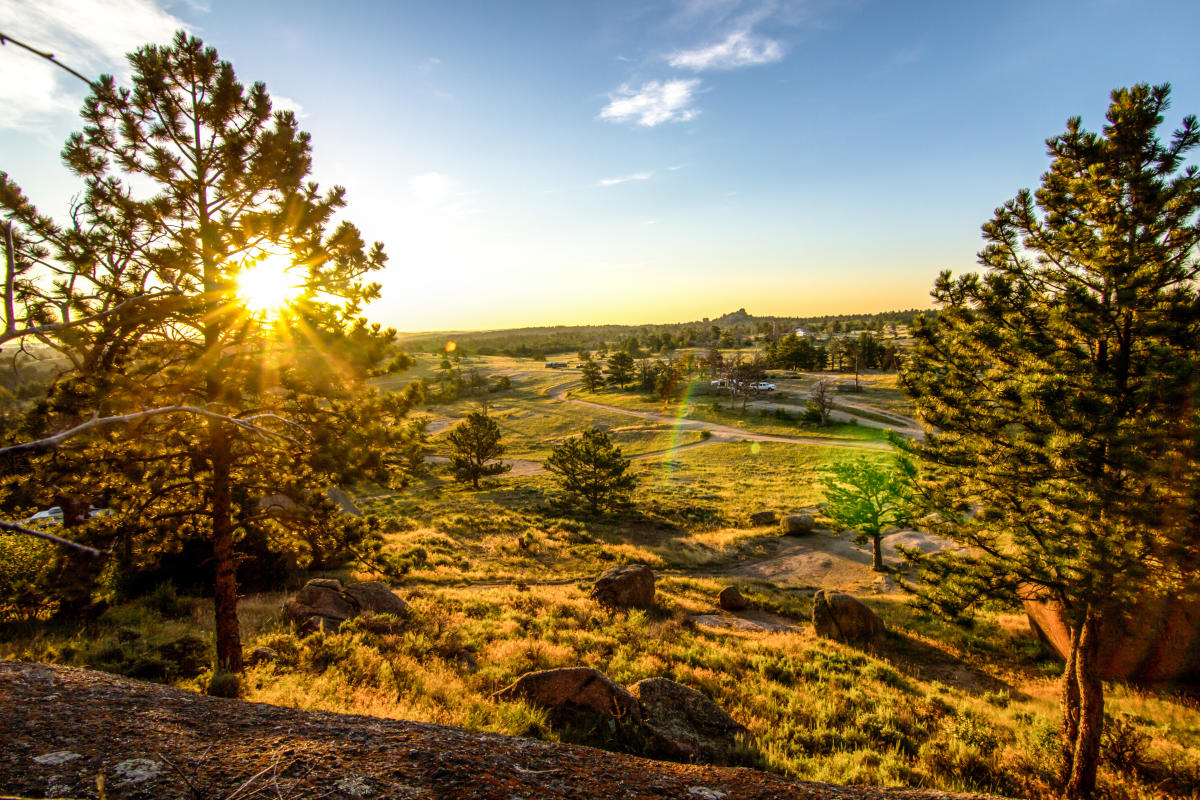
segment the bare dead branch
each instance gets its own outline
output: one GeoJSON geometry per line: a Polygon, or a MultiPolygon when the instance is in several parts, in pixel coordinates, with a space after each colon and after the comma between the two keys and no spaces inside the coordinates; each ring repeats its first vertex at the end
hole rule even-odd
{"type": "Polygon", "coordinates": [[[38,50],[0,31],[0,46],[11,42],[31,53],[49,61],[77,78],[85,82],[90,87],[96,89],[96,84],[85,76],[68,66],[57,60],[54,54],[38,50]]]}
{"type": "Polygon", "coordinates": [[[273,437],[295,444],[299,444],[295,438],[256,424],[258,419],[272,419],[304,431],[303,426],[274,414],[260,414],[244,418],[237,418],[204,409],[199,407],[178,405],[157,408],[108,417],[97,417],[48,437],[41,439],[0,448],[0,455],[19,451],[52,448],[74,437],[96,428],[105,426],[131,422],[169,414],[190,414],[224,421],[231,425],[264,437],[273,437]]]}
{"type": "Polygon", "coordinates": [[[64,546],[76,549],[96,557],[103,555],[101,551],[54,535],[46,532],[14,523],[0,521],[0,530],[40,538],[64,546]]]}
{"type": "Polygon", "coordinates": [[[75,319],[18,329],[12,316],[6,319],[6,328],[0,335],[0,345],[12,340],[32,336],[41,338],[46,334],[77,327],[120,312],[128,308],[161,298],[180,296],[181,292],[174,290],[160,292],[128,298],[112,307],[86,316],[75,319]]]}

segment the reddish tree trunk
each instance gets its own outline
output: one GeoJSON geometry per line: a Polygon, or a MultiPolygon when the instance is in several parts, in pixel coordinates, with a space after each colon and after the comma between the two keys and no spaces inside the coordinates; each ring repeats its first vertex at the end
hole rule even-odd
{"type": "Polygon", "coordinates": [[[886,571],[883,560],[881,542],[883,538],[879,535],[872,536],[873,542],[873,571],[880,572],[886,571]]]}
{"type": "Polygon", "coordinates": [[[211,509],[215,582],[214,600],[217,655],[216,671],[235,673],[243,671],[242,650],[237,610],[236,560],[234,550],[230,475],[228,446],[221,422],[213,420],[211,430],[211,454],[213,477],[211,509]]]}
{"type": "Polygon", "coordinates": [[[1099,619],[1089,611],[1079,635],[1078,652],[1075,657],[1075,681],[1079,695],[1079,708],[1078,725],[1073,748],[1071,770],[1065,790],[1069,798],[1090,798],[1094,793],[1099,760],[1104,711],[1103,686],[1097,670],[1099,619]]]}

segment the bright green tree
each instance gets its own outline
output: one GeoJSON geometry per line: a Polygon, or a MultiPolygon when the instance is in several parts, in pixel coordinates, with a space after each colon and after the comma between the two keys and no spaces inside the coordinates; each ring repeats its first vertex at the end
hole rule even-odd
{"type": "Polygon", "coordinates": [[[198,541],[206,544],[198,569],[212,570],[218,670],[240,672],[242,659],[237,613],[239,547],[253,537],[299,554],[301,563],[323,563],[346,544],[364,543],[362,523],[343,519],[325,496],[326,486],[369,476],[398,481],[411,465],[419,431],[401,422],[417,395],[377,395],[362,383],[371,368],[392,350],[394,332],[364,323],[360,309],[379,292],[366,278],[386,261],[381,245],[367,247],[353,224],[335,221],[345,202],[341,187],[323,194],[309,178],[311,145],[291,112],[274,112],[264,85],[244,86],[217,53],[181,31],[169,47],[146,46],[131,54],[132,88],[121,88],[107,75],[95,82],[83,108],[84,130],[71,136],[63,153],[67,164],[86,184],[67,228],[39,214],[7,179],[0,197],[6,224],[8,274],[19,276],[6,298],[6,329],[31,330],[65,354],[73,365],[45,402],[28,415],[25,430],[4,433],[28,468],[9,475],[3,490],[11,496],[58,498],[86,511],[89,502],[114,509],[114,516],[89,522],[84,514],[70,514],[71,535],[109,548],[124,567],[143,566],[198,541]]]}
{"type": "Polygon", "coordinates": [[[834,522],[856,531],[855,542],[860,548],[870,542],[872,546],[872,567],[874,571],[885,572],[881,544],[884,531],[890,527],[903,525],[909,521],[911,512],[911,468],[905,463],[861,457],[839,461],[822,471],[822,485],[827,506],[825,512],[834,522]]]}
{"type": "Polygon", "coordinates": [[[608,382],[612,385],[625,386],[633,379],[634,369],[634,358],[627,350],[620,350],[613,353],[607,362],[608,382]]]}
{"type": "Polygon", "coordinates": [[[452,451],[450,458],[451,467],[457,479],[470,481],[474,489],[479,490],[479,478],[499,475],[510,470],[512,466],[499,461],[506,449],[501,442],[501,431],[498,424],[482,410],[471,413],[458,425],[453,428],[448,436],[452,451]]]}
{"type": "Polygon", "coordinates": [[[1064,133],[1047,141],[1052,163],[1037,192],[1021,191],[984,226],[983,275],[940,276],[934,287],[938,315],[917,317],[912,330],[916,344],[902,376],[929,435],[911,448],[925,465],[920,494],[932,526],[967,548],[924,559],[925,604],[956,613],[984,597],[1016,598],[1032,593],[1061,605],[1072,641],[1062,683],[1063,785],[1069,797],[1090,796],[1094,791],[1105,703],[1097,666],[1101,630],[1147,593],[1171,592],[1194,582],[1200,539],[1197,476],[1200,303],[1196,290],[1200,236],[1200,177],[1183,160],[1200,142],[1200,127],[1190,115],[1165,143],[1158,136],[1170,88],[1141,85],[1114,91],[1103,131],[1089,132],[1073,117],[1064,133]]]}
{"type": "Polygon", "coordinates": [[[560,486],[569,495],[586,503],[590,512],[594,515],[604,508],[612,506],[636,487],[636,476],[629,471],[631,463],[603,430],[593,427],[555,447],[550,456],[544,463],[545,469],[553,475],[560,486]]]}

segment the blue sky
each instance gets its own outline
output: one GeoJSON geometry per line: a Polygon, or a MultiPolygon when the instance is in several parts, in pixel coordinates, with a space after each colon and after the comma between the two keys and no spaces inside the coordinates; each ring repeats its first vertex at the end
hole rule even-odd
{"type": "MultiPolygon", "coordinates": [[[[1096,129],[1114,86],[1170,81],[1175,89],[1167,126],[1200,109],[1200,2],[947,2],[696,0],[673,2],[156,2],[152,0],[3,0],[0,31],[55,52],[82,72],[121,71],[120,53],[184,26],[218,49],[246,82],[262,80],[280,103],[296,109],[313,137],[316,178],[348,188],[348,218],[387,246],[391,261],[372,317],[405,330],[462,329],[550,324],[667,322],[714,316],[743,306],[753,314],[810,315],[924,306],[938,270],[974,270],[980,225],[1018,189],[1035,185],[1047,165],[1043,142],[1075,114],[1096,129]]],[[[0,168],[8,171],[46,212],[62,213],[77,185],[58,161],[61,144],[75,126],[82,87],[12,47],[0,48],[0,168]]]]}

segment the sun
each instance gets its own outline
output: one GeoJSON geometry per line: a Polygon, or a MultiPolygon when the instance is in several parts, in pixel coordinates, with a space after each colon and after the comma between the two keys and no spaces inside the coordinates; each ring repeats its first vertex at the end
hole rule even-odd
{"type": "Polygon", "coordinates": [[[277,252],[268,252],[257,260],[250,263],[237,277],[237,292],[248,311],[256,314],[277,311],[299,296],[303,288],[297,276],[288,271],[293,265],[292,257],[285,253],[277,252]]]}

